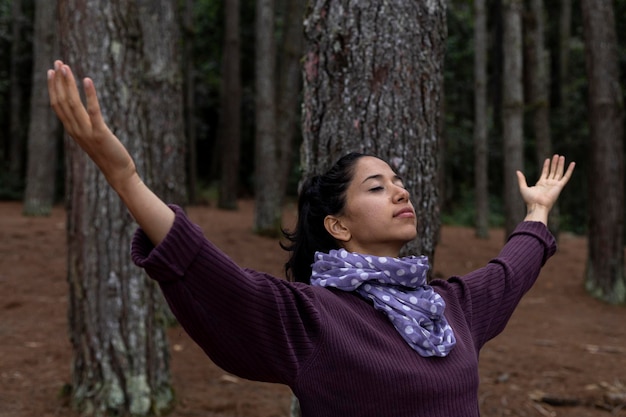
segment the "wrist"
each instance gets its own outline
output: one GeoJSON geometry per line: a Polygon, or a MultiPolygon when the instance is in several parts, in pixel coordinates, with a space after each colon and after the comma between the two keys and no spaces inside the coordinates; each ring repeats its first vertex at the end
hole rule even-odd
{"type": "Polygon", "coordinates": [[[550,208],[542,205],[536,204],[527,205],[527,212],[524,221],[534,221],[541,222],[547,225],[550,208]]]}
{"type": "Polygon", "coordinates": [[[143,182],[134,168],[129,167],[127,171],[123,174],[119,174],[114,177],[107,177],[107,180],[113,189],[122,197],[131,195],[138,192],[139,188],[143,187],[143,182]]]}

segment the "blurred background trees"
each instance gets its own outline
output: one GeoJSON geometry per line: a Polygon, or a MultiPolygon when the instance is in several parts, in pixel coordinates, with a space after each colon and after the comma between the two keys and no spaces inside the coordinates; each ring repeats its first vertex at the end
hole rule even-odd
{"type": "MultiPolygon", "coordinates": [[[[589,95],[597,90],[586,70],[586,60],[598,58],[585,55],[586,38],[594,33],[585,27],[584,1],[572,0],[545,2],[538,0],[490,0],[471,2],[452,0],[446,4],[446,48],[441,122],[438,127],[438,203],[442,222],[477,227],[477,233],[484,236],[486,227],[514,225],[520,212],[505,207],[520,207],[510,177],[513,166],[523,168],[530,179],[538,175],[539,160],[556,151],[579,163],[577,172],[561,199],[557,218],[552,219],[553,232],[561,230],[582,234],[589,230],[590,202],[591,180],[597,180],[597,175],[590,176],[593,139],[589,95]],[[515,83],[511,77],[507,62],[520,55],[515,83]],[[485,71],[483,79],[474,60],[483,50],[485,71]],[[513,9],[519,17],[519,30],[508,23],[513,9]],[[507,41],[513,29],[521,39],[519,45],[507,41]],[[509,94],[519,81],[523,77],[513,102],[509,94]],[[482,24],[485,28],[483,37],[473,37],[482,24]],[[473,101],[484,95],[485,105],[473,101]],[[516,127],[508,127],[513,113],[516,127]],[[514,152],[504,150],[515,142],[514,152]],[[484,9],[484,24],[479,18],[484,9]]],[[[279,222],[276,206],[295,196],[303,168],[300,161],[302,88],[299,74],[294,78],[294,61],[299,72],[304,71],[304,45],[294,34],[303,35],[304,2],[276,0],[268,5],[273,13],[274,27],[262,36],[256,31],[257,1],[188,0],[175,2],[185,50],[180,65],[183,71],[188,195],[191,203],[217,203],[224,208],[236,208],[236,198],[262,197],[270,202],[257,215],[259,232],[271,233],[279,222]],[[256,78],[259,67],[255,53],[261,40],[275,43],[272,59],[275,67],[273,79],[274,108],[259,120],[258,116],[269,109],[258,101],[261,84],[256,78]],[[280,183],[267,195],[265,176],[273,176],[280,183]],[[264,121],[275,119],[267,140],[263,143],[264,121]]],[[[64,200],[64,151],[54,137],[42,140],[45,123],[38,111],[42,99],[37,80],[54,42],[37,24],[37,8],[50,7],[51,2],[40,3],[33,0],[0,0],[0,193],[1,199],[25,200],[25,213],[47,212],[45,206],[33,207],[33,203],[51,199],[43,194],[52,192],[53,203],[64,200]],[[46,164],[36,162],[44,153],[47,157],[46,164]],[[52,148],[42,151],[44,143],[52,148]]],[[[609,8],[614,15],[615,86],[624,85],[626,0],[593,2],[592,6],[609,8]]],[[[619,131],[606,140],[618,141],[619,131]]],[[[623,150],[612,156],[623,159],[623,150]]]]}
{"type": "MultiPolygon", "coordinates": [[[[152,355],[151,388],[168,393],[158,300],[140,277],[129,272],[127,249],[132,224],[113,197],[101,191],[106,188],[62,137],[46,101],[45,73],[57,56],[67,61],[82,76],[96,77],[107,120],[130,148],[146,181],[163,199],[180,204],[216,204],[225,209],[237,209],[237,198],[255,198],[255,231],[267,235],[278,236],[284,202],[295,199],[301,178],[324,169],[342,153],[352,150],[376,153],[392,162],[409,183],[420,217],[420,238],[410,249],[433,257],[440,223],[475,227],[477,237],[487,237],[490,226],[511,229],[524,215],[513,171],[522,168],[530,182],[537,178],[543,160],[556,151],[577,162],[577,170],[550,221],[554,233],[588,234],[589,256],[586,277],[577,277],[593,296],[612,303],[626,303],[626,281],[624,277],[624,83],[626,75],[626,0],[489,0],[430,2],[437,7],[418,13],[414,3],[400,0],[391,8],[372,11],[345,1],[237,0],[131,0],[114,5],[96,0],[0,0],[0,200],[22,200],[25,215],[46,215],[54,203],[68,207],[69,280],[71,288],[96,289],[103,281],[116,291],[135,281],[144,301],[133,311],[118,312],[111,299],[102,299],[106,314],[122,314],[124,326],[141,329],[147,316],[152,355]],[[93,12],[89,26],[76,19],[83,10],[93,12]],[[106,37],[97,31],[105,21],[113,22],[106,37]],[[124,63],[110,54],[123,52],[124,63]],[[383,27],[373,26],[373,13],[383,27]]],[[[90,300],[81,305],[78,293],[71,308],[73,338],[78,338],[89,319],[90,300]]],[[[102,345],[78,346],[76,351],[94,351],[102,345]]],[[[88,359],[79,358],[77,363],[87,369],[88,359]]]]}
{"type": "Polygon", "coordinates": [[[588,241],[589,253],[585,281],[587,290],[594,296],[614,303],[626,301],[626,283],[624,279],[624,144],[624,98],[620,80],[620,74],[613,2],[608,0],[582,0],[583,23],[585,39],[586,67],[588,82],[588,102],[590,137],[590,157],[588,170],[589,192],[589,216],[588,241]]]}

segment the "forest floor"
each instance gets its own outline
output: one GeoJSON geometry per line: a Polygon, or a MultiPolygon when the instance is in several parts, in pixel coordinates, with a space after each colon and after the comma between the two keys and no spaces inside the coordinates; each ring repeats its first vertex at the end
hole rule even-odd
{"type": "MultiPolygon", "coordinates": [[[[562,233],[558,252],[545,266],[537,283],[521,302],[504,333],[488,343],[480,355],[480,405],[483,417],[510,416],[544,416],[593,417],[626,416],[626,308],[607,305],[586,296],[582,284],[587,251],[585,238],[562,233]]],[[[68,340],[65,226],[65,211],[57,206],[49,218],[22,217],[20,203],[0,202],[0,417],[31,417],[74,416],[59,393],[70,380],[71,348],[68,340]]],[[[284,386],[246,381],[224,372],[210,362],[178,326],[169,330],[171,353],[171,370],[178,403],[171,415],[175,417],[288,417],[290,393],[284,386]]],[[[256,236],[251,233],[253,205],[251,201],[241,201],[239,211],[220,211],[208,206],[188,208],[189,216],[202,226],[206,235],[242,265],[281,275],[285,256],[275,240],[256,236]]],[[[503,231],[493,229],[489,240],[476,239],[471,228],[443,227],[436,255],[435,274],[444,277],[463,274],[484,264],[498,252],[504,241],[503,231]]],[[[293,208],[286,208],[287,218],[293,218],[293,208]]]]}

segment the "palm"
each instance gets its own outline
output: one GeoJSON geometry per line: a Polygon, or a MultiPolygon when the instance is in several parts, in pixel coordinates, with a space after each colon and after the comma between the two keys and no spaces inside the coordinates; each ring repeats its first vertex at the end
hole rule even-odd
{"type": "Polygon", "coordinates": [[[570,178],[574,168],[574,163],[569,164],[567,171],[565,171],[565,161],[564,157],[555,155],[552,159],[546,159],[540,178],[534,186],[529,187],[526,182],[524,175],[518,171],[518,176],[520,192],[524,201],[527,205],[539,205],[551,208],[556,201],[562,189],[566,185],[570,178]]]}

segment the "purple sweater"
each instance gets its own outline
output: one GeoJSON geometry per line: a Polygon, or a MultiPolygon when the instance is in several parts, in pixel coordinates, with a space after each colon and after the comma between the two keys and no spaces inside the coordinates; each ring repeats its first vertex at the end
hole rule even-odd
{"type": "Polygon", "coordinates": [[[555,241],[545,226],[538,222],[524,222],[519,225],[498,256],[482,268],[464,276],[432,281],[431,285],[445,299],[447,319],[455,333],[457,344],[447,357],[422,357],[409,347],[385,316],[373,308],[369,302],[352,293],[286,281],[260,272],[241,268],[204,237],[200,228],[191,223],[180,208],[173,206],[176,216],[173,227],[163,242],[155,248],[141,229],[135,234],[132,250],[133,260],[158,282],[174,314],[187,332],[215,363],[226,371],[247,379],[287,384],[299,399],[303,417],[479,417],[478,394],[478,359],[480,347],[502,331],[521,298],[533,285],[544,263],[556,250],[555,241]]]}

